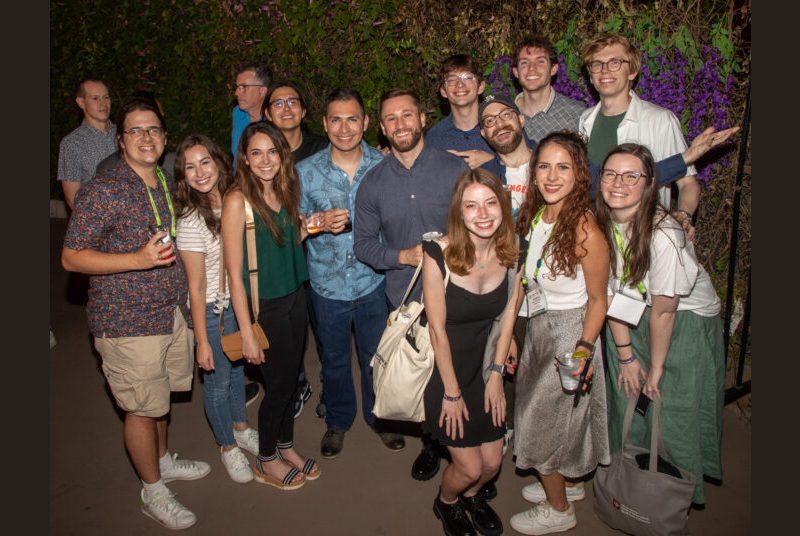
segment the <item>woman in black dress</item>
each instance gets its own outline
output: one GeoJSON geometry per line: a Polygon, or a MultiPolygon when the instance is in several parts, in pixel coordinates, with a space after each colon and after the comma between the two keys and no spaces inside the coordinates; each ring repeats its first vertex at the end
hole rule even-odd
{"type": "Polygon", "coordinates": [[[426,425],[432,436],[448,448],[453,462],[443,471],[440,492],[434,503],[434,513],[442,522],[446,535],[475,534],[475,528],[484,535],[502,534],[502,523],[498,516],[477,493],[480,487],[496,475],[501,464],[505,416],[505,400],[502,383],[502,376],[514,325],[518,290],[508,299],[508,269],[513,267],[518,254],[509,199],[497,176],[480,168],[463,174],[455,185],[448,216],[447,232],[441,248],[436,242],[425,242],[422,273],[424,301],[436,366],[424,395],[426,425]],[[483,381],[482,366],[484,352],[493,320],[502,313],[501,334],[494,353],[494,365],[487,384],[483,381]],[[446,290],[444,284],[445,264],[450,273],[446,290]],[[471,514],[472,522],[465,514],[465,510],[471,514]]]}

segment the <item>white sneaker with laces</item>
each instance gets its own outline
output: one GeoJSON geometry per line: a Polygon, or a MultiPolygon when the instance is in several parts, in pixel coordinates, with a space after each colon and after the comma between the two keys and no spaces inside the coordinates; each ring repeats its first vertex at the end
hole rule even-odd
{"type": "MultiPolygon", "coordinates": [[[[527,500],[533,503],[538,503],[546,500],[546,495],[541,483],[538,480],[531,484],[524,486],[522,490],[522,496],[527,500]]],[[[567,500],[571,502],[583,500],[585,496],[584,483],[579,481],[574,487],[565,486],[567,500]]]]}
{"type": "Polygon", "coordinates": [[[233,434],[237,444],[237,446],[249,452],[256,457],[259,453],[259,438],[258,431],[249,427],[241,432],[234,429],[233,434]]]}
{"type": "Polygon", "coordinates": [[[253,473],[248,460],[239,447],[235,447],[228,451],[223,450],[221,446],[221,459],[223,464],[232,480],[238,483],[246,483],[253,480],[253,473]]]}
{"type": "Polygon", "coordinates": [[[143,513],[167,528],[175,530],[184,529],[190,527],[195,524],[197,520],[196,515],[189,510],[174,498],[174,494],[168,490],[165,492],[157,492],[149,501],[145,501],[144,496],[144,489],[140,494],[140,508],[143,513]]]}
{"type": "Polygon", "coordinates": [[[537,536],[557,532],[563,532],[575,527],[577,523],[574,508],[572,504],[568,503],[569,507],[566,511],[560,512],[554,509],[548,502],[544,501],[536,504],[530,509],[512,516],[510,522],[513,529],[523,534],[537,536]]]}
{"type": "Polygon", "coordinates": [[[172,454],[168,454],[168,462],[159,461],[161,476],[164,484],[175,480],[194,480],[202,478],[209,474],[211,469],[209,464],[205,462],[186,459],[179,459],[177,453],[172,454]]]}

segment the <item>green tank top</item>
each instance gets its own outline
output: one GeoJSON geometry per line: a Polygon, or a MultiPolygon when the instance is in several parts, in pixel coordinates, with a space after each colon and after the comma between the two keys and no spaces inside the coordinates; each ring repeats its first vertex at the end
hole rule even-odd
{"type": "MultiPolygon", "coordinates": [[[[284,246],[278,246],[269,229],[255,209],[253,211],[255,226],[255,233],[258,268],[258,277],[259,299],[279,298],[291,294],[304,282],[309,279],[306,261],[302,245],[299,240],[297,227],[291,224],[287,211],[282,206],[279,213],[272,215],[278,225],[284,238],[284,246]]],[[[249,276],[245,258],[243,276],[248,295],[250,291],[249,276]]],[[[244,236],[244,245],[246,253],[246,236],[244,236]]]]}
{"type": "Polygon", "coordinates": [[[617,136],[617,130],[619,125],[624,117],[626,112],[612,116],[606,116],[598,112],[588,142],[588,157],[590,162],[598,167],[601,166],[606,156],[612,149],[618,145],[617,136]]]}

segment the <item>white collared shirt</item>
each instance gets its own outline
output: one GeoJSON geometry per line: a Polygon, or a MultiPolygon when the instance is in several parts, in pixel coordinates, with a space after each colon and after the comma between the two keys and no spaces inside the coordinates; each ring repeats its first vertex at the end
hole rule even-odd
{"type": "MultiPolygon", "coordinates": [[[[632,142],[647,146],[656,162],[685,151],[687,147],[686,142],[682,133],[680,123],[674,113],[669,110],[639,98],[634,91],[630,89],[629,93],[631,100],[624,117],[617,129],[617,144],[632,142]]],[[[578,131],[588,139],[591,133],[597,115],[600,111],[601,102],[584,111],[580,118],[578,131]]],[[[669,209],[671,200],[670,187],[666,185],[660,189],[660,199],[662,204],[669,209]]],[[[687,166],[687,175],[696,175],[696,169],[692,166],[687,166]]]]}

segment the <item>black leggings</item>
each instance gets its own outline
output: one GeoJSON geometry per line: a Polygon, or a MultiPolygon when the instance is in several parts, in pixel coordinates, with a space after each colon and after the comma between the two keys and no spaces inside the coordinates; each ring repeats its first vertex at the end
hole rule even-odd
{"type": "Polygon", "coordinates": [[[265,352],[265,361],[260,367],[265,384],[265,396],[260,405],[258,417],[259,439],[259,454],[266,459],[275,456],[277,444],[290,445],[293,441],[294,413],[293,404],[308,325],[307,307],[304,287],[301,285],[296,291],[284,297],[260,300],[259,322],[268,338],[270,346],[265,352]]]}

